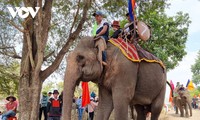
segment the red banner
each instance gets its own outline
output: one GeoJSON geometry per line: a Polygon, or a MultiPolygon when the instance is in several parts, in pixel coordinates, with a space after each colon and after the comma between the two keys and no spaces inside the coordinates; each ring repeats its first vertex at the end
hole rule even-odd
{"type": "Polygon", "coordinates": [[[90,103],[90,97],[89,93],[88,82],[82,82],[82,107],[83,107],[90,103]]]}

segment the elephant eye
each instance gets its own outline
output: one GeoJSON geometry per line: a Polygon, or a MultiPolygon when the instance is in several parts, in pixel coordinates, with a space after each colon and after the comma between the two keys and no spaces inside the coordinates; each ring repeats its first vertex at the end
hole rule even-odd
{"type": "Polygon", "coordinates": [[[84,59],[84,56],[80,55],[79,54],[76,58],[77,61],[80,62],[84,59]]]}

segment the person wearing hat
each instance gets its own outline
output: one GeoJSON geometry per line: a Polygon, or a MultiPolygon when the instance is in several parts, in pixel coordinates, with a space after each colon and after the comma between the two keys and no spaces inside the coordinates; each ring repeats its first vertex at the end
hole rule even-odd
{"type": "Polygon", "coordinates": [[[120,25],[119,21],[116,21],[114,20],[111,26],[112,26],[112,27],[114,31],[113,36],[112,34],[111,38],[115,38],[115,39],[119,37],[119,35],[122,31],[121,27],[120,29],[120,25]]]}
{"type": "Polygon", "coordinates": [[[96,11],[98,12],[93,13],[93,17],[94,16],[98,26],[96,32],[95,38],[99,38],[101,39],[96,39],[95,43],[95,47],[98,47],[98,60],[100,61],[101,65],[107,65],[106,60],[106,54],[105,50],[107,47],[106,42],[108,41],[109,37],[109,26],[108,22],[104,19],[103,18],[104,15],[103,14],[101,11],[96,11]]]}
{"type": "Polygon", "coordinates": [[[47,92],[45,91],[43,91],[41,96],[40,103],[39,116],[39,120],[41,120],[42,116],[42,112],[43,112],[44,118],[44,120],[47,120],[47,106],[49,98],[47,95],[47,92]]]}
{"type": "Polygon", "coordinates": [[[90,97],[90,103],[88,105],[89,119],[89,120],[93,120],[94,118],[94,114],[95,110],[98,105],[98,102],[95,102],[94,98],[92,97],[90,97]]]}
{"type": "Polygon", "coordinates": [[[58,90],[54,90],[53,93],[53,97],[49,99],[49,101],[47,107],[48,120],[60,120],[62,111],[62,102],[59,98],[58,96],[59,94],[58,90]]]}
{"type": "Polygon", "coordinates": [[[126,16],[128,21],[129,22],[125,24],[124,27],[125,29],[126,27],[125,32],[126,33],[129,35],[126,37],[130,40],[134,33],[134,25],[131,20],[129,13],[126,14],[126,16]]]}
{"type": "Polygon", "coordinates": [[[5,99],[8,101],[9,101],[6,105],[6,111],[3,115],[2,113],[2,120],[6,120],[10,117],[15,117],[17,108],[17,103],[15,102],[16,100],[17,99],[13,96],[9,96],[5,99]]]}

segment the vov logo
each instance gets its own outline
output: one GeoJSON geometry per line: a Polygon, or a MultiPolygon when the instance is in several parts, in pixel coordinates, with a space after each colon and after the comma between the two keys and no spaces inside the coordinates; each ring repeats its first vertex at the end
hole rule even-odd
{"type": "Polygon", "coordinates": [[[15,18],[18,12],[19,17],[23,18],[27,18],[29,16],[29,12],[31,15],[33,19],[35,17],[37,13],[40,8],[41,7],[35,7],[35,12],[34,9],[31,7],[20,7],[22,8],[18,7],[15,7],[16,10],[15,10],[11,7],[7,7],[9,11],[13,18],[15,18]]]}

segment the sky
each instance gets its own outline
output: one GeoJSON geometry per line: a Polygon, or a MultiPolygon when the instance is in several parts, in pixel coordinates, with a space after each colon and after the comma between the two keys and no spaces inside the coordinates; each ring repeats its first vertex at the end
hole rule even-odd
{"type": "MultiPolygon", "coordinates": [[[[200,49],[200,17],[199,13],[200,9],[200,0],[169,0],[169,4],[170,2],[171,4],[170,8],[166,10],[167,15],[172,16],[174,16],[177,12],[181,11],[184,13],[188,13],[191,21],[192,22],[189,27],[188,35],[188,39],[186,43],[186,49],[187,55],[180,61],[178,66],[174,69],[168,72],[167,75],[167,80],[172,80],[175,86],[177,82],[179,82],[185,86],[189,78],[191,81],[192,79],[191,64],[192,66],[195,62],[195,59],[197,59],[197,53],[200,49]]],[[[167,87],[166,96],[166,97],[165,101],[168,102],[169,92],[169,87],[167,87]]]]}
{"type": "Polygon", "coordinates": [[[189,27],[188,35],[188,39],[186,43],[186,50],[187,54],[175,69],[172,70],[167,73],[167,78],[168,80],[172,80],[175,85],[177,81],[184,85],[186,85],[188,79],[192,80],[191,64],[192,66],[195,62],[195,59],[197,59],[197,53],[200,49],[200,17],[199,13],[200,9],[200,1],[198,0],[170,0],[171,5],[169,9],[166,10],[166,12],[169,16],[173,16],[174,15],[178,12],[181,11],[184,13],[188,13],[191,21],[192,22],[189,27]]]}

